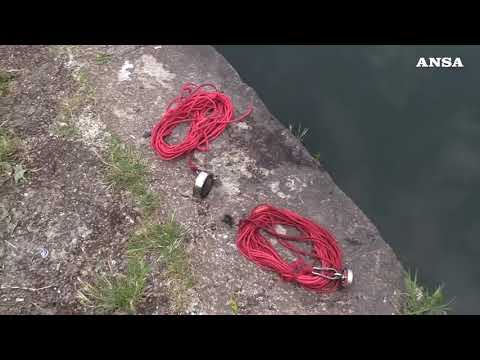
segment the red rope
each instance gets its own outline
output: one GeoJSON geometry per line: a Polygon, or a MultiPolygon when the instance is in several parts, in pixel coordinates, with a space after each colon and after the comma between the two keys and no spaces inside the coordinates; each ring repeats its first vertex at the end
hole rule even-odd
{"type": "MultiPolygon", "coordinates": [[[[339,271],[343,271],[342,255],[335,239],[328,231],[311,221],[290,210],[275,208],[267,204],[263,204],[254,208],[248,217],[240,222],[236,243],[239,250],[245,257],[264,268],[278,272],[284,280],[297,282],[302,286],[316,291],[327,292],[336,290],[341,284],[340,279],[333,280],[311,273],[315,269],[301,257],[290,263],[282,259],[269,240],[263,236],[262,232],[269,234],[277,239],[278,243],[295,254],[314,258],[319,261],[321,267],[333,268],[339,271]],[[299,231],[300,236],[289,236],[278,233],[275,229],[276,225],[292,227],[299,231]],[[294,242],[301,243],[310,243],[312,250],[309,254],[295,246],[294,242]]],[[[324,272],[328,276],[332,276],[330,272],[324,272]]]]}
{"type": "Polygon", "coordinates": [[[192,160],[192,155],[195,150],[202,151],[208,151],[210,142],[217,138],[224,131],[228,124],[234,121],[241,121],[251,114],[253,109],[252,107],[245,113],[235,120],[234,115],[234,107],[230,98],[226,95],[218,91],[214,84],[208,84],[197,85],[188,83],[182,86],[182,87],[179,95],[168,104],[166,111],[159,122],[157,123],[152,131],[151,144],[153,148],[160,156],[163,160],[170,160],[189,154],[189,166],[194,172],[198,169],[192,160]],[[188,132],[183,141],[177,144],[168,144],[165,140],[172,132],[175,127],[182,123],[190,123],[188,132]],[[208,87],[213,88],[213,91],[206,91],[208,87]]]}

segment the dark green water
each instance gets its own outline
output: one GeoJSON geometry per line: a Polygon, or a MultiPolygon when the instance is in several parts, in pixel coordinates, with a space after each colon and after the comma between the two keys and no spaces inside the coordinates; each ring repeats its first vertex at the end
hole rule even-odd
{"type": "Polygon", "coordinates": [[[310,129],[304,142],[311,153],[319,152],[323,163],[336,182],[376,224],[385,239],[394,249],[405,267],[418,270],[420,281],[430,287],[445,283],[445,294],[454,300],[455,314],[480,313],[480,223],[478,219],[480,205],[480,46],[215,46],[238,71],[245,82],[254,87],[274,115],[285,124],[300,124],[310,129]],[[465,68],[415,68],[420,57],[460,57],[465,68]]]}

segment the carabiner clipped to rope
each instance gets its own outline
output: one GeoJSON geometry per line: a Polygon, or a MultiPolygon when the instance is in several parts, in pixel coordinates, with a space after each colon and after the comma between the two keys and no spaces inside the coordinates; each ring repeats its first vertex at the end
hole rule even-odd
{"type": "Polygon", "coordinates": [[[351,269],[345,268],[342,273],[333,268],[325,267],[313,267],[313,268],[312,274],[331,280],[341,280],[341,285],[345,288],[350,286],[353,282],[353,273],[351,269]],[[329,276],[329,275],[322,274],[321,272],[333,272],[333,275],[329,276]]]}
{"type": "Polygon", "coordinates": [[[240,221],[236,241],[237,248],[243,256],[265,269],[277,272],[283,280],[295,282],[306,288],[323,293],[335,291],[339,288],[348,286],[353,280],[352,272],[344,268],[341,248],[333,235],[326,229],[309,219],[298,214],[291,210],[283,208],[276,208],[268,204],[258,204],[248,216],[240,221]],[[286,250],[295,255],[296,260],[292,262],[282,257],[270,239],[265,236],[270,234],[286,250]],[[294,236],[278,233],[274,230],[277,225],[294,228],[300,235],[294,236]],[[316,264],[329,266],[329,268],[312,268],[313,264],[305,261],[305,256],[315,260],[316,264]],[[304,244],[310,251],[299,248],[297,244],[304,244]]]}

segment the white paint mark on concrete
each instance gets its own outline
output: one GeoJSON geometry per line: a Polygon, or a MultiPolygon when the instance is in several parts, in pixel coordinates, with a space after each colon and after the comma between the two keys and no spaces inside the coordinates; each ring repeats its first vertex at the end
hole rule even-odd
{"type": "Polygon", "coordinates": [[[154,49],[160,49],[163,47],[160,45],[156,46],[155,45],[154,49]]]}
{"type": "Polygon", "coordinates": [[[290,196],[285,194],[282,192],[281,192],[279,187],[280,183],[279,181],[276,181],[272,183],[271,182],[270,187],[271,191],[276,195],[283,199],[288,198],[290,198],[290,196]]]}
{"type": "Polygon", "coordinates": [[[92,232],[92,230],[87,228],[86,226],[82,224],[78,229],[78,234],[84,239],[86,239],[92,232]]]}
{"type": "MultiPolygon", "coordinates": [[[[162,87],[169,88],[171,87],[169,83],[177,76],[165,68],[163,64],[157,61],[156,58],[151,55],[145,54],[140,59],[141,63],[140,72],[148,75],[156,80],[162,87]]],[[[147,86],[149,85],[147,80],[147,86]]]]}
{"type": "Polygon", "coordinates": [[[237,127],[243,130],[249,130],[251,128],[248,124],[243,121],[237,123],[237,127]]]}
{"type": "Polygon", "coordinates": [[[130,114],[124,109],[116,107],[114,107],[113,110],[113,114],[118,117],[118,118],[123,119],[133,120],[132,115],[130,114]]]}
{"type": "Polygon", "coordinates": [[[125,62],[118,73],[118,81],[120,82],[128,80],[130,80],[131,72],[130,68],[131,69],[133,69],[134,65],[127,60],[125,62]]]}
{"type": "Polygon", "coordinates": [[[274,173],[274,171],[272,170],[270,170],[260,167],[259,166],[258,171],[265,177],[266,177],[274,173]]]}
{"type": "Polygon", "coordinates": [[[287,195],[280,191],[281,192],[277,192],[276,195],[283,199],[288,198],[291,196],[287,195]]]}
{"type": "Polygon", "coordinates": [[[299,189],[300,187],[305,188],[307,187],[307,184],[305,183],[300,179],[296,176],[290,175],[286,180],[285,184],[287,188],[291,191],[297,191],[301,190],[299,189]]]}
{"type": "Polygon", "coordinates": [[[68,60],[66,64],[66,67],[70,69],[76,67],[78,64],[74,59],[73,55],[69,49],[68,51],[68,60]]]}
{"type": "Polygon", "coordinates": [[[270,188],[273,193],[277,193],[279,190],[279,183],[280,185],[279,181],[275,181],[277,182],[274,182],[270,184],[270,188]]]}
{"type": "Polygon", "coordinates": [[[295,181],[292,177],[288,177],[285,184],[288,188],[291,192],[292,191],[296,190],[295,181]]]}

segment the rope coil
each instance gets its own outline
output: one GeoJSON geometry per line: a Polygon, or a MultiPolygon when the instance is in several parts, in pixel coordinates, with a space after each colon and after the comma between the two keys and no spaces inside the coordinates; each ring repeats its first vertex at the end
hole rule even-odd
{"type": "Polygon", "coordinates": [[[188,162],[192,171],[196,172],[198,168],[192,161],[193,152],[197,150],[204,152],[208,151],[212,141],[222,134],[228,125],[235,121],[242,121],[253,112],[252,106],[238,118],[234,118],[235,109],[231,100],[228,96],[218,91],[215,85],[208,83],[197,85],[189,83],[183,85],[178,96],[169,103],[164,114],[161,119],[152,130],[151,145],[158,155],[165,160],[171,160],[189,154],[188,162]],[[172,134],[175,127],[183,123],[189,123],[189,128],[187,134],[183,140],[176,144],[169,144],[164,140],[172,134]],[[208,87],[214,91],[207,91],[208,87]]]}
{"type": "Polygon", "coordinates": [[[275,271],[286,281],[295,282],[308,289],[321,292],[329,292],[337,290],[342,284],[343,277],[339,276],[343,270],[342,253],[334,237],[325,229],[308,219],[288,209],[275,208],[267,204],[262,204],[253,209],[248,217],[240,221],[236,243],[238,248],[242,255],[262,268],[275,271]],[[262,232],[275,237],[280,245],[297,255],[297,259],[290,263],[282,259],[269,240],[263,236],[262,232]],[[295,228],[300,234],[299,236],[290,236],[278,233],[274,228],[278,225],[295,228]],[[321,267],[315,267],[305,261],[302,257],[298,255],[312,258],[320,262],[321,267]],[[310,253],[300,249],[294,242],[310,244],[312,249],[310,253]]]}
{"type": "MultiPolygon", "coordinates": [[[[254,208],[248,218],[241,221],[236,241],[239,251],[247,258],[262,267],[278,272],[284,280],[297,282],[303,287],[322,292],[329,292],[338,289],[346,278],[351,283],[351,272],[347,273],[343,268],[341,251],[335,239],[329,232],[313,222],[288,209],[280,209],[264,204],[254,208]],[[320,262],[321,267],[315,267],[308,263],[301,257],[290,263],[282,259],[270,242],[263,236],[262,232],[274,236],[281,245],[295,254],[312,258],[320,262]],[[301,236],[290,236],[278,233],[274,228],[278,225],[293,227],[300,232],[301,236]],[[312,252],[308,253],[295,246],[294,242],[311,244],[312,252]]],[[[178,96],[169,103],[161,119],[154,127],[151,133],[151,146],[163,160],[172,160],[185,155],[189,156],[188,163],[193,173],[199,170],[192,160],[194,151],[208,151],[211,142],[221,135],[228,125],[235,121],[242,121],[253,112],[252,106],[243,114],[236,118],[234,116],[235,109],[231,100],[228,96],[218,91],[215,85],[209,83],[198,85],[188,83],[183,85],[178,96]],[[166,140],[177,126],[183,123],[189,123],[187,134],[181,142],[169,145],[166,140]]]]}

